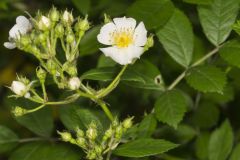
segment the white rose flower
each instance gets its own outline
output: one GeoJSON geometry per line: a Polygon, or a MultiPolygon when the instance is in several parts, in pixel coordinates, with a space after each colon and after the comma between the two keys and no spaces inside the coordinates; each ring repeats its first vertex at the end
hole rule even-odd
{"type": "Polygon", "coordinates": [[[69,87],[71,90],[75,90],[79,89],[80,85],[80,83],[81,83],[79,78],[77,77],[73,77],[69,79],[68,83],[69,87]]]}
{"type": "Polygon", "coordinates": [[[28,91],[28,86],[23,83],[24,82],[17,81],[13,81],[11,86],[10,88],[16,95],[21,96],[25,96],[23,97],[28,98],[30,97],[30,93],[28,91]]]}
{"type": "Polygon", "coordinates": [[[9,41],[11,42],[6,42],[5,41],[4,46],[9,49],[14,49],[16,46],[15,41],[14,43],[15,40],[20,38],[20,35],[24,35],[25,34],[32,29],[32,25],[30,21],[24,16],[18,16],[16,19],[16,23],[11,29],[9,32],[9,41]]]}
{"type": "Polygon", "coordinates": [[[124,17],[122,18],[114,18],[112,22],[106,24],[101,28],[100,33],[101,34],[98,34],[97,38],[99,42],[105,45],[111,45],[111,47],[104,48],[100,48],[100,50],[106,55],[104,56],[110,57],[119,64],[124,65],[132,63],[134,59],[140,58],[144,51],[144,48],[143,48],[147,41],[147,31],[143,22],[140,22],[136,28],[136,20],[132,18],[128,18],[124,17]]]}

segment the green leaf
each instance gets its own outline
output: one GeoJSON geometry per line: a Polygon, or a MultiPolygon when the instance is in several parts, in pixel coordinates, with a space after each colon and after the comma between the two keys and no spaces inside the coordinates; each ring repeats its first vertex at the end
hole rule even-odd
{"type": "Polygon", "coordinates": [[[220,115],[219,110],[215,105],[207,102],[200,104],[197,109],[193,115],[193,120],[194,126],[199,126],[197,127],[203,128],[205,129],[210,128],[217,124],[220,115]]]}
{"type": "Polygon", "coordinates": [[[137,88],[152,90],[154,90],[163,91],[165,87],[164,85],[164,81],[163,80],[160,72],[157,67],[150,62],[146,60],[138,60],[134,65],[130,66],[129,65],[129,69],[133,70],[136,74],[137,73],[142,79],[143,77],[144,83],[135,81],[126,81],[125,83],[130,86],[137,88]]]}
{"type": "Polygon", "coordinates": [[[80,43],[80,48],[79,46],[80,52],[80,56],[85,56],[93,54],[97,52],[98,50],[99,52],[100,44],[97,40],[97,36],[99,33],[101,26],[96,26],[94,27],[88,31],[87,32],[82,39],[80,43]]]}
{"type": "Polygon", "coordinates": [[[157,28],[163,26],[169,19],[172,15],[174,10],[174,6],[172,2],[169,0],[138,0],[131,6],[130,6],[127,12],[127,14],[128,16],[136,18],[139,21],[143,21],[147,28],[150,29],[157,28]]]}
{"type": "Polygon", "coordinates": [[[127,143],[120,146],[113,152],[115,155],[127,157],[142,157],[154,155],[163,153],[168,151],[177,147],[178,145],[168,141],[160,139],[139,139],[127,143]]]}
{"type": "Polygon", "coordinates": [[[177,128],[178,123],[182,120],[187,109],[187,104],[186,100],[184,96],[181,91],[175,90],[169,90],[171,91],[167,91],[160,96],[157,100],[155,104],[155,111],[157,119],[162,122],[166,123],[171,126],[175,128],[177,128]]]}
{"type": "Polygon", "coordinates": [[[81,106],[81,107],[74,105],[69,105],[66,107],[61,107],[60,110],[60,118],[64,125],[68,130],[74,130],[78,127],[84,130],[86,129],[88,125],[92,122],[95,123],[98,128],[98,129],[101,133],[103,131],[103,127],[101,123],[101,121],[98,115],[93,111],[85,108],[81,106]]]}
{"type": "Polygon", "coordinates": [[[208,157],[208,147],[210,136],[210,134],[208,133],[204,133],[200,135],[199,135],[197,139],[196,138],[195,147],[196,156],[201,160],[206,160],[208,157]]]}
{"type": "Polygon", "coordinates": [[[234,148],[232,153],[230,157],[230,160],[239,160],[240,158],[240,143],[238,143],[235,148],[234,148]]]}
{"type": "Polygon", "coordinates": [[[224,72],[223,72],[219,69],[213,66],[199,66],[191,69],[190,70],[187,74],[186,79],[189,85],[195,89],[202,92],[215,92],[222,93],[226,83],[226,77],[224,72]]]}
{"type": "Polygon", "coordinates": [[[205,5],[209,4],[214,0],[184,0],[182,1],[188,3],[192,4],[205,5]]]}
{"type": "Polygon", "coordinates": [[[16,147],[17,144],[19,139],[17,135],[12,131],[6,127],[4,126],[0,126],[0,153],[3,153],[9,151],[15,147],[16,147]]]}
{"type": "Polygon", "coordinates": [[[228,120],[226,120],[221,126],[221,127],[216,130],[212,133],[210,138],[208,150],[209,154],[209,160],[226,160],[226,159],[230,153],[232,149],[233,145],[233,141],[234,137],[233,136],[233,132],[230,124],[228,120]]]}
{"type": "Polygon", "coordinates": [[[218,46],[225,41],[228,37],[232,29],[232,25],[233,25],[238,14],[239,5],[239,1],[237,0],[213,0],[213,2],[209,5],[200,5],[198,8],[198,12],[201,24],[203,28],[205,34],[208,39],[213,45],[218,46]]]}
{"type": "MultiPolygon", "coordinates": [[[[100,68],[92,69],[84,73],[81,77],[81,79],[95,80],[104,81],[109,81],[113,80],[119,71],[120,71],[118,67],[102,67],[104,68],[100,68]]],[[[138,82],[145,83],[144,79],[139,75],[135,72],[133,70],[127,69],[124,73],[121,78],[122,81],[136,81],[138,82]]]]}
{"type": "Polygon", "coordinates": [[[150,137],[154,132],[157,126],[157,122],[155,116],[152,114],[148,114],[150,115],[145,116],[141,123],[139,124],[138,131],[138,137],[145,138],[150,137]]]}
{"type": "Polygon", "coordinates": [[[163,45],[164,48],[167,52],[176,62],[185,67],[189,66],[192,60],[193,49],[194,45],[194,38],[193,34],[192,27],[188,18],[181,11],[176,9],[173,15],[166,25],[161,29],[157,32],[157,36],[160,41],[163,45]]]}
{"type": "Polygon", "coordinates": [[[85,15],[86,14],[88,13],[90,8],[91,2],[91,0],[71,0],[74,5],[81,13],[85,15]]]}
{"type": "Polygon", "coordinates": [[[225,60],[225,61],[231,65],[235,66],[240,68],[240,41],[238,40],[234,40],[232,41],[231,41],[223,46],[220,50],[220,54],[221,58],[225,60]]]}
{"type": "Polygon", "coordinates": [[[32,143],[26,144],[22,146],[12,153],[12,154],[9,159],[10,160],[54,160],[77,160],[81,159],[82,155],[81,152],[80,152],[69,146],[68,145],[58,144],[39,143],[35,142],[36,143],[32,143]]]}
{"type": "MultiPolygon", "coordinates": [[[[53,131],[54,127],[53,119],[52,110],[50,107],[46,107],[42,109],[35,112],[31,113],[18,117],[14,117],[18,123],[25,127],[36,134],[40,136],[46,137],[50,137],[53,131]]],[[[15,99],[12,98],[7,101],[8,104],[6,105],[13,107],[18,106],[29,109],[32,109],[38,106],[39,104],[34,103],[30,102],[23,98],[15,99]]]]}

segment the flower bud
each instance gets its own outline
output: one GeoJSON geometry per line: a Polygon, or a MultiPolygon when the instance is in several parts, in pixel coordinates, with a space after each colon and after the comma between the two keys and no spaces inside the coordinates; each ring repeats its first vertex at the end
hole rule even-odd
{"type": "Polygon", "coordinates": [[[103,150],[103,148],[101,146],[97,145],[94,147],[94,149],[96,153],[96,154],[101,155],[103,150]]]}
{"type": "Polygon", "coordinates": [[[110,127],[105,133],[103,137],[103,141],[105,141],[111,137],[112,137],[113,133],[113,129],[110,127]]]}
{"type": "Polygon", "coordinates": [[[62,24],[58,24],[55,28],[55,32],[57,37],[62,37],[64,34],[64,28],[62,24]]]}
{"type": "Polygon", "coordinates": [[[80,19],[79,17],[78,21],[75,26],[75,30],[78,32],[81,31],[85,32],[86,31],[90,28],[90,25],[88,20],[88,16],[87,15],[84,19],[80,19]]]}
{"type": "Polygon", "coordinates": [[[71,134],[68,132],[59,132],[58,130],[58,133],[61,137],[63,141],[68,142],[72,141],[72,139],[73,139],[71,134]]]}
{"type": "Polygon", "coordinates": [[[72,25],[72,24],[74,20],[72,13],[71,13],[66,10],[63,14],[62,17],[62,21],[65,26],[69,26],[72,25]]]}
{"type": "Polygon", "coordinates": [[[116,127],[115,136],[116,139],[119,140],[121,139],[123,132],[123,127],[120,125],[116,127]]]}
{"type": "Polygon", "coordinates": [[[66,39],[67,43],[72,44],[74,42],[75,38],[74,34],[71,33],[67,35],[66,39]]]}
{"type": "Polygon", "coordinates": [[[97,156],[95,152],[94,151],[90,151],[89,153],[88,151],[87,158],[87,159],[92,160],[96,159],[97,156]]]}
{"type": "Polygon", "coordinates": [[[96,126],[94,123],[91,123],[89,126],[89,127],[86,132],[86,136],[91,140],[92,140],[96,139],[97,135],[97,131],[96,126]]]}
{"type": "Polygon", "coordinates": [[[38,27],[39,29],[44,31],[49,30],[51,26],[51,22],[50,19],[45,16],[41,16],[41,17],[38,23],[38,27]]]}
{"type": "Polygon", "coordinates": [[[111,17],[109,15],[105,14],[104,15],[104,23],[106,24],[112,22],[111,17]]]}
{"type": "Polygon", "coordinates": [[[80,89],[79,88],[81,83],[79,78],[77,77],[73,77],[69,79],[68,83],[69,89],[74,90],[80,89]]]}
{"type": "Polygon", "coordinates": [[[56,22],[59,20],[60,16],[59,11],[54,7],[53,6],[49,13],[50,19],[51,21],[56,22]]]}
{"type": "Polygon", "coordinates": [[[42,44],[46,43],[46,38],[47,40],[48,35],[44,33],[41,33],[37,35],[36,41],[37,45],[38,43],[42,43],[42,44]]]}
{"type": "Polygon", "coordinates": [[[31,44],[31,40],[30,36],[26,35],[22,35],[20,38],[20,44],[24,47],[26,47],[31,44]]]}
{"type": "Polygon", "coordinates": [[[84,137],[84,133],[83,130],[82,130],[79,128],[76,129],[77,135],[77,137],[84,137]]]}
{"type": "Polygon", "coordinates": [[[154,43],[153,35],[150,35],[147,39],[147,41],[144,47],[145,52],[146,51],[150,48],[153,47],[154,43]]]}
{"type": "Polygon", "coordinates": [[[79,136],[76,140],[77,145],[78,145],[83,148],[87,147],[86,146],[86,140],[84,138],[80,137],[79,136]]]}
{"type": "Polygon", "coordinates": [[[29,95],[28,90],[27,84],[26,86],[23,82],[19,81],[13,81],[11,87],[10,88],[16,95],[20,96],[24,96],[29,97],[30,93],[29,95]]]}
{"type": "Polygon", "coordinates": [[[47,68],[50,72],[51,74],[56,75],[57,73],[57,64],[51,59],[49,59],[46,64],[47,68]]]}
{"type": "Polygon", "coordinates": [[[132,121],[133,117],[132,117],[125,119],[123,122],[123,127],[126,129],[131,128],[133,123],[132,121]]]}
{"type": "Polygon", "coordinates": [[[36,72],[36,74],[41,83],[44,83],[47,75],[47,72],[43,69],[41,68],[43,67],[37,67],[36,72]]]}
{"type": "Polygon", "coordinates": [[[18,106],[17,106],[13,109],[12,114],[13,112],[14,116],[18,117],[22,116],[27,113],[27,110],[18,106]]]}

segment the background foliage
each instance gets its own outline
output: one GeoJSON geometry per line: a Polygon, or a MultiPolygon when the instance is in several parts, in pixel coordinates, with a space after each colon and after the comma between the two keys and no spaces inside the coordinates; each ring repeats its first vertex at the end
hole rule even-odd
{"type": "MultiPolygon", "coordinates": [[[[95,38],[98,33],[103,20],[103,14],[107,13],[112,17],[127,15],[145,23],[149,31],[155,35],[155,46],[144,54],[139,61],[126,71],[119,86],[106,100],[111,106],[111,110],[122,119],[128,116],[135,116],[134,120],[136,124],[125,137],[135,139],[144,138],[144,140],[136,140],[121,146],[114,153],[117,159],[129,159],[121,157],[148,157],[138,159],[146,160],[151,159],[178,160],[194,159],[201,160],[240,160],[240,115],[240,101],[239,97],[240,91],[240,69],[239,36],[231,30],[239,11],[239,0],[122,0],[55,0],[51,1],[45,0],[41,1],[33,0],[0,0],[0,28],[1,32],[0,45],[8,39],[8,32],[14,23],[15,17],[27,11],[34,15],[37,10],[48,11],[53,4],[60,9],[73,9],[74,15],[83,15],[88,14],[93,27],[86,35],[82,41],[80,47],[79,72],[84,73],[81,78],[88,80],[91,84],[97,88],[112,79],[115,71],[112,67],[117,66],[114,62],[104,57],[99,51],[99,44],[95,38]],[[183,72],[185,78],[172,90],[163,92],[163,84],[169,85],[183,72]],[[211,51],[214,55],[200,65],[198,60],[211,51]],[[161,140],[156,141],[149,138],[167,139],[173,143],[161,140]],[[172,148],[176,148],[169,152],[160,154],[172,148]],[[102,81],[97,84],[95,80],[102,81]],[[224,43],[224,47],[218,48],[224,43]],[[155,112],[151,113],[154,107],[155,112]],[[190,67],[186,72],[183,71],[190,67]],[[219,53],[215,54],[219,49],[219,53]]],[[[74,104],[62,107],[58,106],[49,107],[23,117],[15,118],[11,115],[10,107],[16,104],[31,107],[32,104],[7,98],[9,91],[5,86],[10,84],[15,78],[17,73],[25,75],[31,79],[34,78],[35,68],[38,64],[36,59],[17,50],[8,50],[0,46],[0,159],[21,160],[36,160],[40,159],[59,160],[76,160],[82,158],[82,151],[76,147],[64,143],[58,142],[56,130],[73,129],[77,126],[83,127],[91,121],[98,123],[99,131],[106,129],[108,125],[105,115],[94,104],[84,100],[80,100],[74,104]]],[[[57,99],[63,96],[50,83],[48,91],[51,98],[57,99]]]]}

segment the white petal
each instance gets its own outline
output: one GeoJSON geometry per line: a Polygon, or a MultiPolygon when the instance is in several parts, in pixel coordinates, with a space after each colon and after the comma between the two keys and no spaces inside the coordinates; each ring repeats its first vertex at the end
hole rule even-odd
{"type": "Polygon", "coordinates": [[[10,38],[16,39],[19,38],[20,34],[20,30],[19,26],[15,24],[10,30],[9,33],[10,38]]]}
{"type": "Polygon", "coordinates": [[[133,31],[136,26],[136,20],[132,18],[129,18],[123,17],[121,18],[114,18],[113,20],[118,29],[125,28],[131,28],[133,31]]]}
{"type": "Polygon", "coordinates": [[[24,16],[18,16],[16,19],[16,24],[20,26],[25,26],[23,27],[28,28],[29,24],[31,24],[29,20],[24,16]]]}
{"type": "Polygon", "coordinates": [[[13,49],[16,48],[16,44],[14,43],[9,42],[5,42],[4,44],[4,48],[5,47],[9,49],[13,49]]]}
{"type": "Polygon", "coordinates": [[[114,23],[111,22],[106,24],[101,28],[100,33],[101,34],[98,34],[97,38],[100,43],[107,45],[112,45],[114,43],[113,40],[113,39],[110,34],[114,32],[116,29],[116,27],[114,23]]]}
{"type": "Polygon", "coordinates": [[[30,98],[31,96],[32,95],[28,92],[23,96],[26,98],[30,98]]]}
{"type": "Polygon", "coordinates": [[[138,26],[136,28],[134,34],[134,44],[137,46],[144,46],[146,44],[147,40],[147,31],[143,22],[140,22],[138,26]]]}
{"type": "Polygon", "coordinates": [[[130,46],[126,48],[119,48],[115,46],[112,47],[102,48],[99,49],[106,55],[104,56],[110,57],[116,62],[122,65],[124,65],[132,63],[134,59],[139,58],[143,52],[143,47],[130,46]]]}

